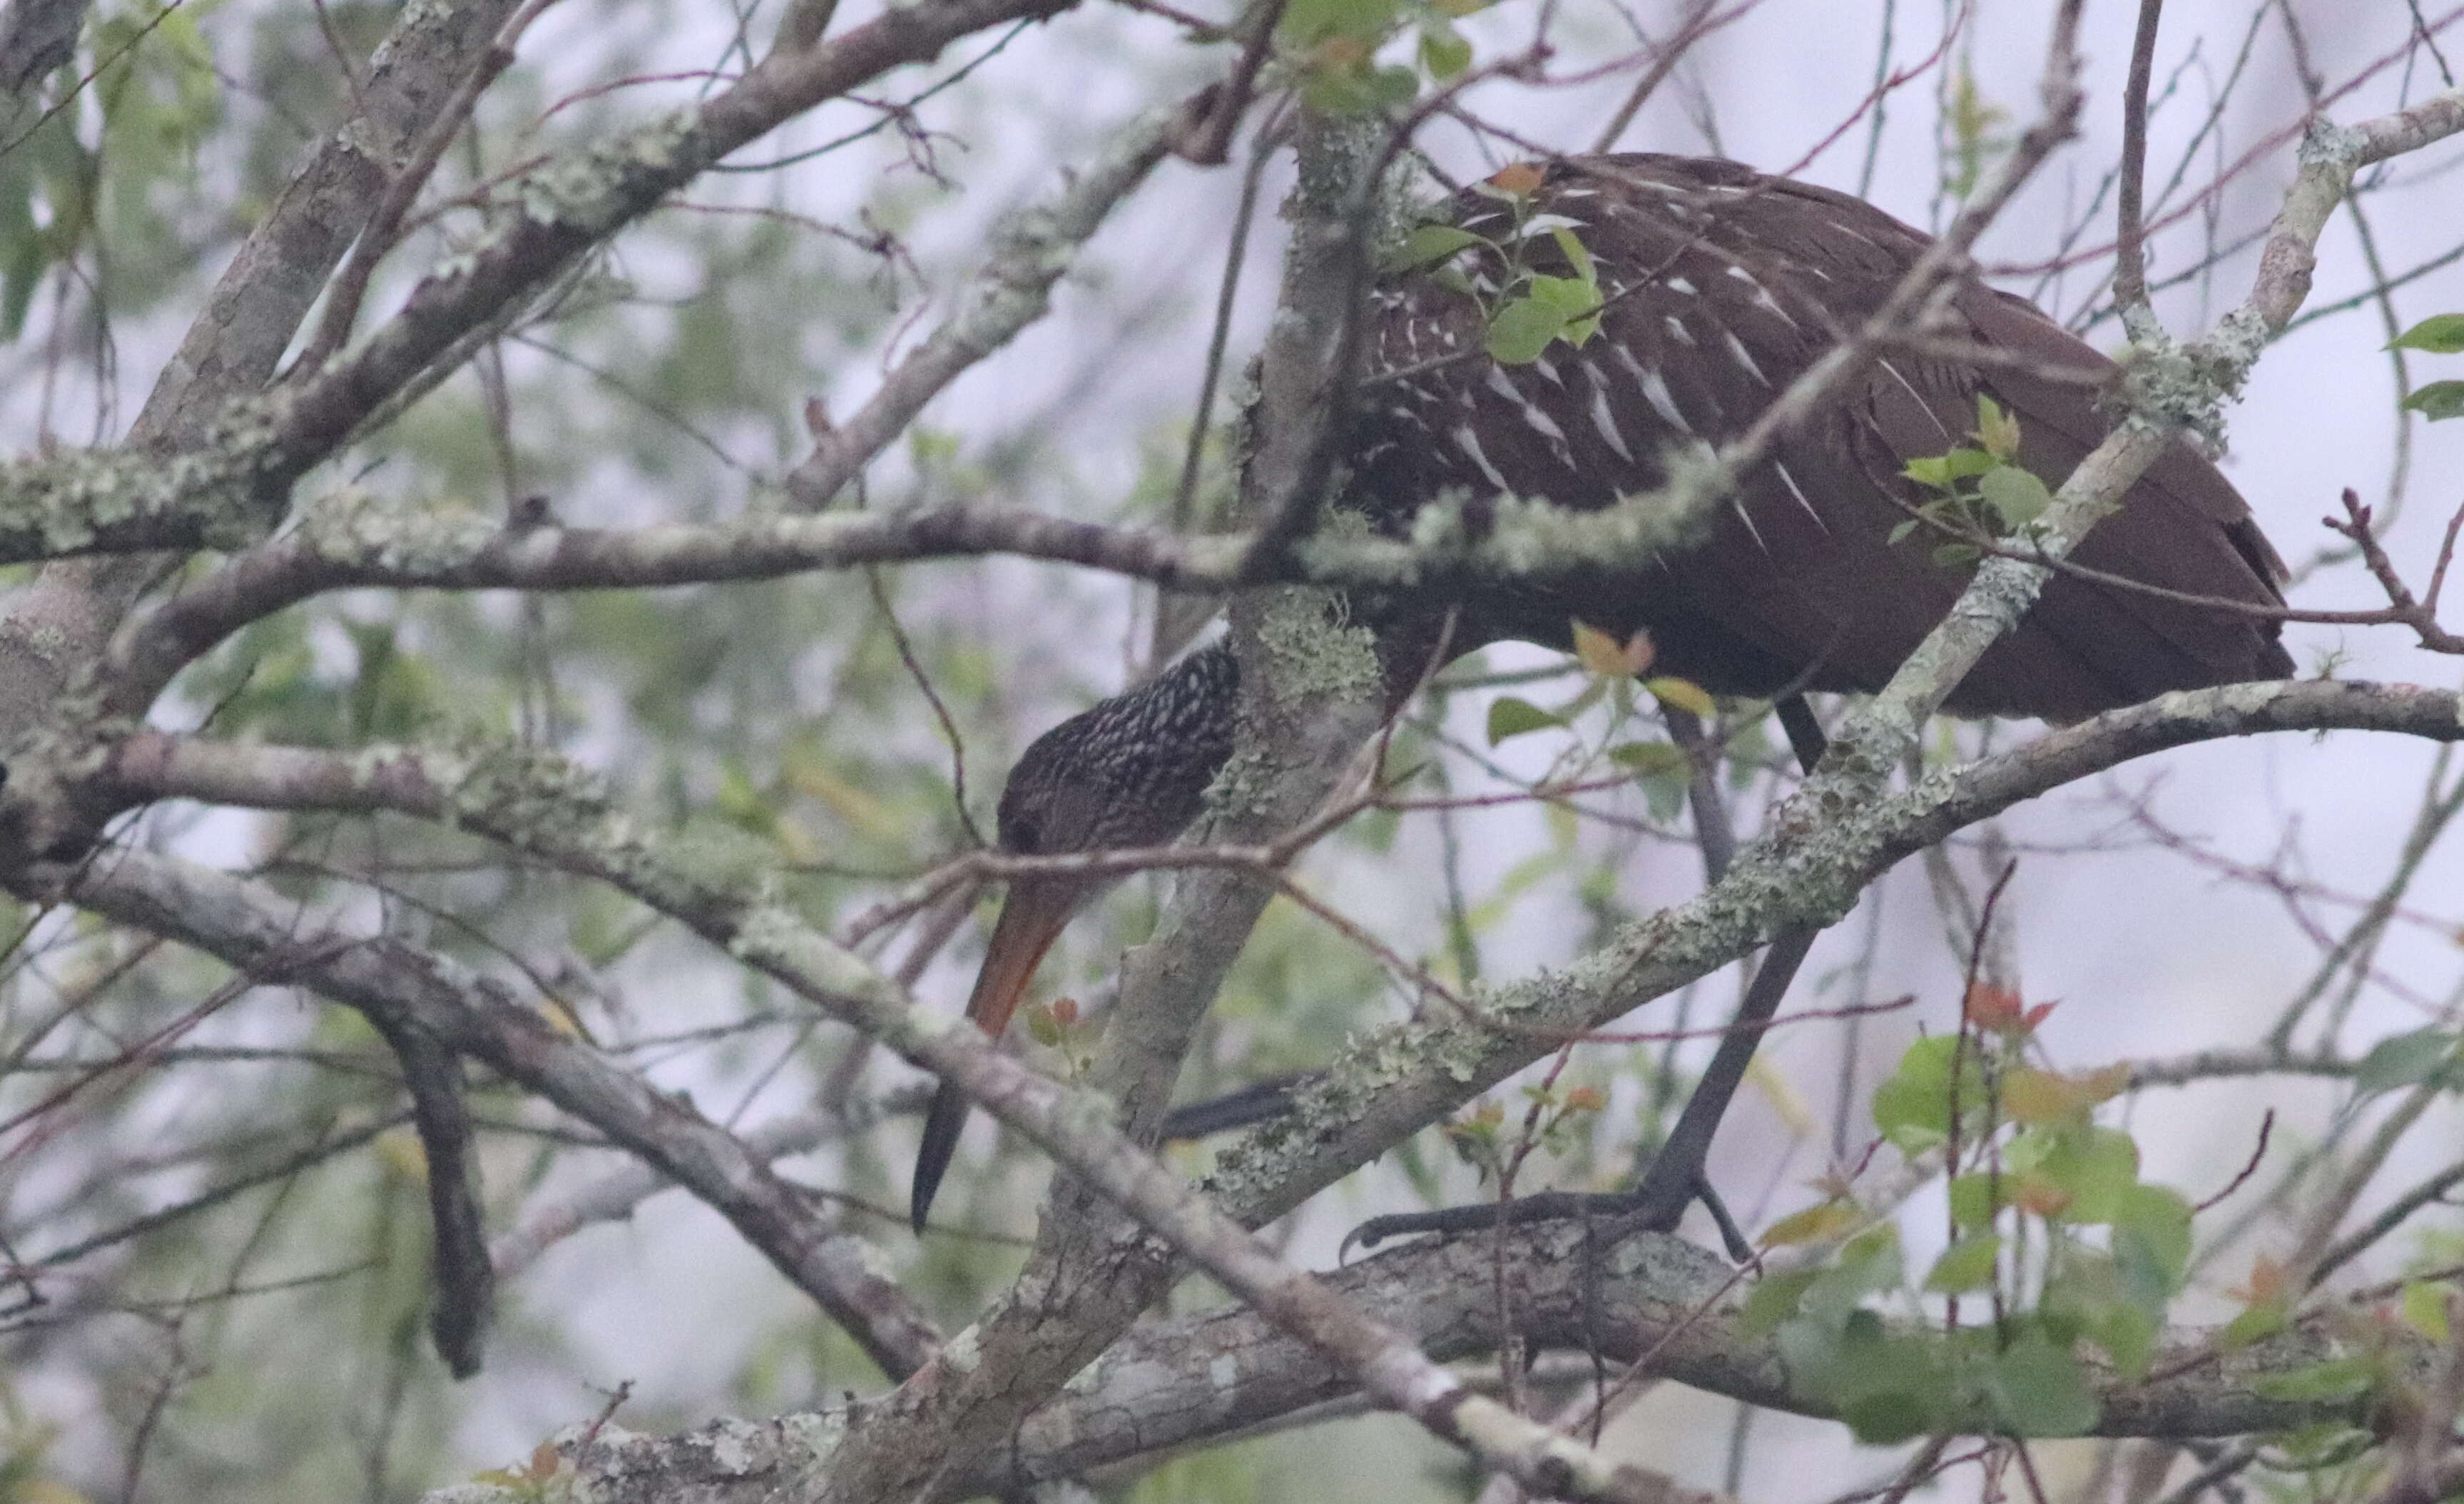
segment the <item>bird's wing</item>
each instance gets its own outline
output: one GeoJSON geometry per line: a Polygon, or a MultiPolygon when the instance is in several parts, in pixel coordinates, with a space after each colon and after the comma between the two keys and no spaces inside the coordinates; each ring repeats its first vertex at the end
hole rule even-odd
{"type": "MultiPolygon", "coordinates": [[[[1520,205],[1474,192],[1455,202],[1454,222],[1491,239],[1456,261],[1464,288],[1409,276],[1381,287],[1355,491],[1388,527],[1443,491],[1509,492],[1588,510],[1663,484],[1669,449],[1733,439],[1809,365],[1879,308],[1927,243],[1923,235],[1858,199],[1714,161],[1634,155],[1562,164],[1535,200],[1520,205]],[[1518,275],[1576,273],[1549,232],[1570,229],[1594,262],[1606,301],[1597,334],[1579,345],[1553,343],[1530,364],[1507,366],[1482,356],[1483,310],[1512,295],[1518,275]]],[[[1604,626],[1647,626],[1662,636],[1669,668],[1727,692],[1764,693],[1797,675],[1815,688],[1875,689],[1955,599],[1966,573],[1935,564],[1925,540],[1888,541],[1925,493],[1901,474],[1907,461],[1969,443],[1982,391],[2020,419],[2025,465],[2057,484],[2107,429],[2092,388],[2029,374],[1889,351],[1829,408],[1791,431],[1683,555],[1628,579],[1589,582],[1520,602],[1532,625],[1503,630],[1546,638],[1569,601],[1604,626]]],[[[1951,700],[1954,709],[2070,719],[2163,690],[2285,672],[2273,624],[2058,579],[2021,630],[1996,647],[1951,700]]],[[[2270,605],[2278,565],[2231,485],[2194,452],[2177,445],[2086,542],[2080,563],[2169,588],[2270,605]]],[[[2110,373],[2111,364],[2021,301],[1974,284],[1953,300],[1954,335],[2065,367],[2110,373]]]]}

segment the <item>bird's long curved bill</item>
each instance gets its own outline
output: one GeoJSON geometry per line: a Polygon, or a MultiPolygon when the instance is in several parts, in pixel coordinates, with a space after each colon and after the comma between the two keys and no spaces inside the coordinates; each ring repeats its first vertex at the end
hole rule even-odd
{"type": "MultiPolygon", "coordinates": [[[[1084,896],[1081,884],[1047,879],[1015,882],[1004,903],[966,1009],[966,1017],[994,1039],[1002,1035],[1041,961],[1075,913],[1084,896]]],[[[952,1159],[970,1108],[969,1098],[953,1084],[944,1080],[936,1092],[925,1123],[911,1196],[911,1223],[920,1233],[937,1187],[952,1159]]]]}

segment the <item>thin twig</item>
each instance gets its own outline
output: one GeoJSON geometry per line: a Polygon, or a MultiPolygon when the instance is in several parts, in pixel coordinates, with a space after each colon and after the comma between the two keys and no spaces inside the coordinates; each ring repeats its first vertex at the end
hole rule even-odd
{"type": "Polygon", "coordinates": [[[2136,316],[2148,316],[2144,237],[2143,204],[2149,88],[2164,0],[2142,0],[2123,100],[2122,157],[2117,203],[2118,214],[2113,295],[2126,321],[2136,316]]]}

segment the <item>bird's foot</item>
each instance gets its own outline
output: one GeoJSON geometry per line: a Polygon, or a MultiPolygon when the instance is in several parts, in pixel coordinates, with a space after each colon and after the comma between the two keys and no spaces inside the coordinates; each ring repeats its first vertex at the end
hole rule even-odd
{"type": "Polygon", "coordinates": [[[1590,1224],[1614,1224],[1623,1230],[1673,1232],[1687,1206],[1699,1201],[1712,1217],[1732,1261],[1743,1264],[1753,1258],[1753,1249],[1713,1187],[1697,1173],[1678,1195],[1667,1194],[1649,1180],[1638,1190],[1604,1193],[1551,1191],[1507,1201],[1375,1217],[1357,1226],[1343,1241],[1346,1255],[1353,1248],[1370,1249],[1392,1237],[1423,1234],[1448,1235],[1549,1221],[1580,1220],[1590,1224]]]}

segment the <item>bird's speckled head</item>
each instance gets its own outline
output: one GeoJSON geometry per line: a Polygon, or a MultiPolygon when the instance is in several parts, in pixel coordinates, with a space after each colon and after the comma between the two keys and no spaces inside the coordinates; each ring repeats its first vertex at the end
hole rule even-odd
{"type": "Polygon", "coordinates": [[[1018,855],[1049,855],[1160,845],[1174,839],[1201,810],[1204,791],[1230,755],[1238,687],[1238,666],[1229,650],[1219,646],[1199,652],[1147,684],[1111,698],[1049,730],[1027,748],[1010,774],[998,808],[1001,849],[1018,855]]]}
{"type": "MultiPolygon", "coordinates": [[[[1103,702],[1044,734],[1018,760],[998,807],[1000,846],[1011,855],[1045,856],[1165,845],[1199,815],[1206,789],[1231,753],[1238,700],[1238,667],[1228,649],[1219,646],[1197,652],[1149,683],[1103,702]]],[[[1048,872],[1013,878],[968,1004],[967,1016],[996,1038],[1002,1032],[1046,952],[1078,910],[1116,879],[1111,874],[1048,872]]],[[[911,1198],[911,1220],[920,1231],[967,1115],[968,1098],[945,1081],[928,1116],[911,1198]]]]}

